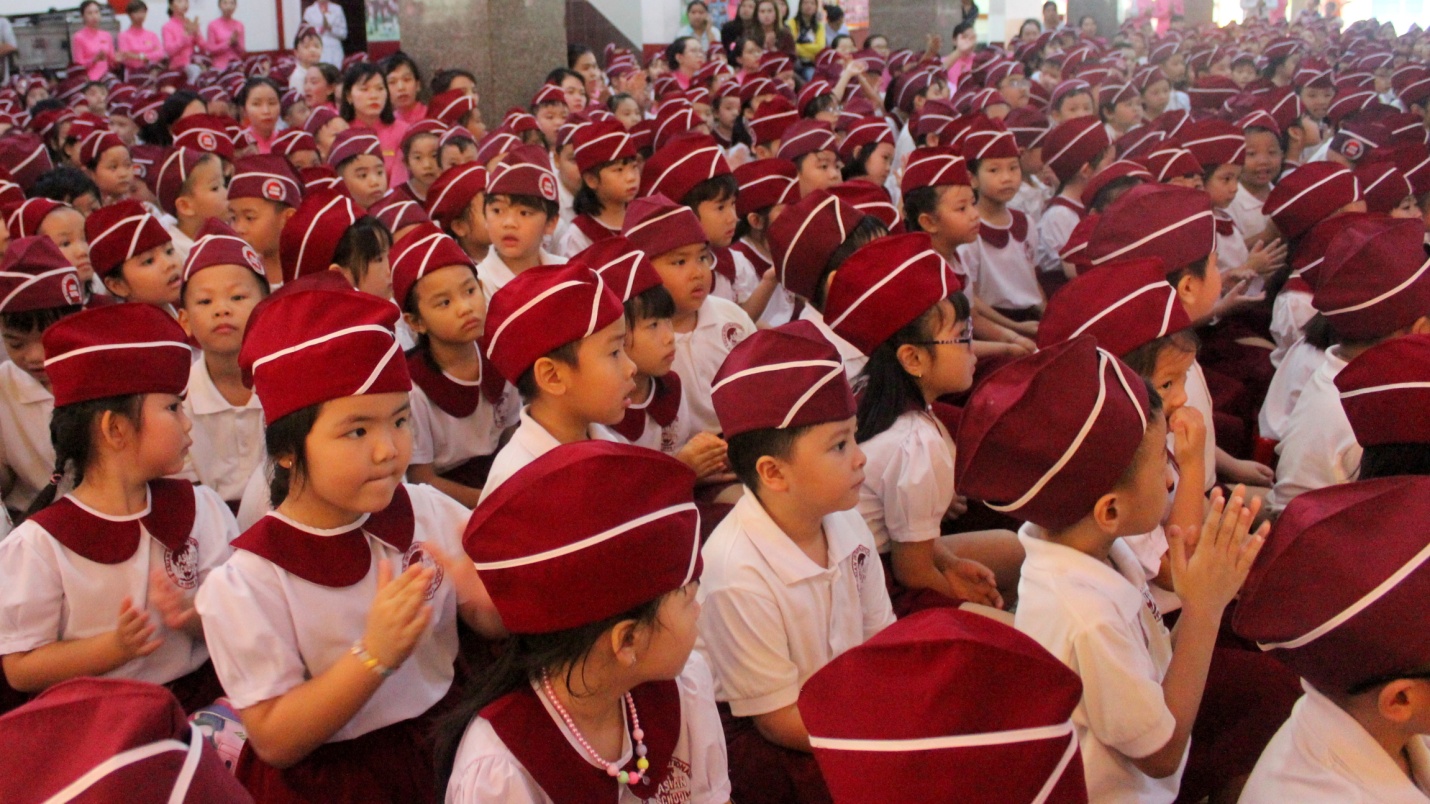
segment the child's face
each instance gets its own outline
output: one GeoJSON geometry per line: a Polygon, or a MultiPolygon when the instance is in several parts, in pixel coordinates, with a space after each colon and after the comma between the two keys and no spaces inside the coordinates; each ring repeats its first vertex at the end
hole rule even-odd
{"type": "Polygon", "coordinates": [[[89,248],[84,230],[84,216],[74,209],[62,206],[45,216],[38,229],[38,234],[48,237],[57,246],[65,257],[77,270],[82,283],[87,284],[94,274],[90,259],[89,248]]]}
{"type": "Polygon", "coordinates": [[[486,300],[474,271],[470,266],[454,265],[440,268],[422,277],[417,283],[415,289],[417,314],[407,314],[408,322],[417,333],[427,335],[435,342],[452,345],[473,343],[483,334],[486,311],[486,300]]]}
{"type": "Polygon", "coordinates": [[[339,117],[334,117],[321,126],[315,137],[319,150],[320,155],[325,158],[330,153],[336,135],[350,128],[348,122],[339,117]]]}
{"type": "Polygon", "coordinates": [[[700,605],[697,601],[698,582],[694,581],[666,596],[659,608],[656,616],[658,625],[639,628],[636,633],[636,652],[645,676],[654,679],[671,679],[680,675],[695,645],[700,605]]]}
{"type": "Polygon", "coordinates": [[[1185,79],[1187,75],[1187,67],[1185,57],[1182,53],[1176,53],[1167,59],[1162,66],[1163,71],[1171,82],[1179,82],[1185,79]]]}
{"type": "Polygon", "coordinates": [[[633,379],[636,369],[635,365],[626,354],[624,347],[626,327],[623,315],[610,324],[582,340],[577,350],[577,365],[564,367],[567,372],[567,391],[565,397],[572,412],[587,421],[609,425],[621,423],[629,404],[628,397],[635,387],[633,379]]]}
{"type": "Polygon", "coordinates": [[[1113,127],[1120,131],[1127,131],[1142,120],[1143,112],[1142,101],[1140,97],[1134,97],[1122,101],[1116,104],[1108,121],[1113,127]]]}
{"type": "Polygon", "coordinates": [[[194,169],[190,176],[190,191],[175,201],[179,219],[202,221],[212,218],[227,220],[229,216],[229,207],[221,160],[215,157],[209,157],[200,162],[194,169]]]}
{"type": "Polygon", "coordinates": [[[726,96],[721,98],[715,110],[715,121],[718,127],[725,129],[732,128],[740,116],[741,102],[739,96],[726,96]]]}
{"type": "Polygon", "coordinates": [[[304,444],[307,468],[304,475],[291,481],[290,499],[294,506],[340,520],[352,521],[364,514],[383,510],[388,506],[410,463],[412,444],[408,393],[398,392],[338,398],[324,403],[304,444]]]}
{"type": "Polygon", "coordinates": [[[1117,537],[1149,532],[1160,523],[1168,502],[1167,451],[1167,427],[1165,417],[1157,416],[1149,420],[1143,439],[1136,453],[1128,476],[1114,491],[1120,498],[1117,537]]]}
{"type": "Polygon", "coordinates": [[[363,154],[349,160],[339,171],[347,189],[356,203],[365,208],[373,206],[389,189],[383,160],[378,156],[371,154],[363,154]]]}
{"type": "Polygon", "coordinates": [[[560,85],[569,111],[573,113],[583,111],[588,101],[583,80],[569,75],[563,78],[560,85]]]}
{"type": "Polygon", "coordinates": [[[263,296],[263,288],[256,275],[247,266],[233,265],[219,265],[203,269],[194,274],[183,290],[183,306],[180,311],[179,320],[189,334],[197,341],[204,352],[228,356],[237,356],[250,313],[263,296]]]}
{"type": "Polygon", "coordinates": [[[567,190],[573,194],[581,188],[584,179],[574,157],[574,145],[569,144],[562,147],[556,156],[556,170],[558,179],[567,190]]]}
{"type": "Polygon", "coordinates": [[[796,438],[786,459],[775,459],[788,485],[788,494],[812,514],[824,515],[855,508],[864,478],[865,455],[855,441],[856,417],[845,420],[822,423],[812,427],[796,438]]]}
{"type": "Polygon", "coordinates": [[[675,344],[674,331],[671,319],[665,318],[643,318],[637,320],[627,333],[624,344],[628,356],[635,365],[638,373],[645,376],[658,377],[663,376],[671,370],[675,356],[675,344]]]}
{"type": "Polygon", "coordinates": [[[102,115],[105,111],[108,91],[103,85],[97,84],[91,84],[84,89],[82,93],[89,105],[91,113],[102,115]]]}
{"type": "Polygon", "coordinates": [[[1248,187],[1257,188],[1267,187],[1281,171],[1284,155],[1278,138],[1269,131],[1256,131],[1246,135],[1245,164],[1243,168],[1242,179],[1248,187]]]}
{"type": "MultiPolygon", "coordinates": [[[[282,118],[286,127],[292,129],[301,128],[303,123],[309,115],[310,110],[304,101],[300,100],[289,106],[287,110],[282,113],[282,118]]],[[[216,114],[211,108],[215,105],[211,103],[210,114],[216,114]]]]}
{"type": "Polygon", "coordinates": [[[1203,179],[1200,174],[1188,174],[1188,175],[1172,177],[1166,180],[1166,184],[1198,190],[1202,190],[1205,188],[1203,179]]]}
{"type": "Polygon", "coordinates": [[[6,352],[12,362],[27,373],[46,388],[50,388],[50,382],[44,370],[45,355],[42,340],[42,330],[21,330],[8,326],[2,326],[0,330],[0,335],[3,339],[6,352]]]}
{"type": "Polygon", "coordinates": [[[728,247],[732,241],[738,220],[736,205],[736,199],[733,195],[727,198],[703,201],[695,209],[710,245],[714,247],[728,247]]]}
{"type": "MultiPolygon", "coordinates": [[[[966,391],[971,387],[977,359],[972,350],[971,343],[940,343],[920,348],[928,350],[930,357],[929,369],[919,381],[922,388],[933,391],[938,396],[966,391]]],[[[971,330],[971,322],[967,319],[960,320],[952,303],[945,300],[938,303],[940,327],[930,340],[941,341],[952,341],[967,337],[971,330]]]]}
{"type": "Polygon", "coordinates": [[[92,172],[92,178],[99,189],[102,197],[110,199],[119,199],[128,197],[132,192],[134,180],[133,164],[127,147],[115,146],[105,151],[101,156],[92,172]]]}
{"type": "Polygon", "coordinates": [[[1196,355],[1195,351],[1185,351],[1173,345],[1166,345],[1157,354],[1154,371],[1149,380],[1162,399],[1164,412],[1168,417],[1187,404],[1188,397],[1186,391],[1186,377],[1194,362],[1196,355]]]}
{"type": "Polygon", "coordinates": [[[137,440],[132,442],[135,462],[145,476],[157,478],[183,471],[185,459],[192,441],[189,435],[192,425],[183,408],[183,399],[180,395],[151,393],[144,395],[137,440]]]}
{"type": "Polygon", "coordinates": [[[1230,73],[1233,80],[1239,87],[1244,87],[1255,79],[1257,74],[1254,64],[1246,62],[1240,62],[1232,66],[1230,73]]]}
{"type": "Polygon", "coordinates": [[[642,120],[642,116],[640,107],[637,101],[632,98],[628,98],[621,101],[617,106],[614,113],[617,118],[628,131],[642,120]]]}
{"type": "Polygon", "coordinates": [[[298,43],[294,50],[295,57],[300,65],[311,67],[320,62],[322,53],[322,41],[320,37],[314,36],[307,36],[298,43]]]}
{"type": "Polygon", "coordinates": [[[277,258],[279,250],[279,239],[283,225],[293,214],[292,208],[265,199],[249,198],[239,198],[230,200],[233,227],[238,235],[257,251],[264,259],[277,258]]]}
{"type": "Polygon", "coordinates": [[[1214,208],[1225,209],[1235,197],[1242,170],[1242,166],[1231,164],[1223,164],[1218,167],[1205,182],[1205,190],[1210,198],[1214,208]]]}
{"type": "Polygon", "coordinates": [[[493,242],[487,228],[484,207],[484,194],[478,193],[459,216],[452,221],[452,231],[458,241],[469,254],[489,248],[493,242]]]}
{"type": "Polygon", "coordinates": [[[1414,219],[1422,217],[1414,196],[1407,195],[1390,213],[1390,216],[1394,218],[1409,218],[1414,219]]]}
{"type": "Polygon", "coordinates": [[[253,87],[246,97],[243,110],[245,118],[252,127],[261,132],[271,132],[276,126],[280,115],[281,103],[277,93],[270,87],[265,84],[253,87]]]}
{"type": "Polygon", "coordinates": [[[558,129],[566,122],[570,109],[563,103],[548,103],[539,106],[535,114],[540,131],[548,146],[556,141],[558,129]]]}
{"type": "Polygon", "coordinates": [[[707,243],[694,243],[652,258],[652,262],[666,289],[672,296],[678,313],[694,313],[701,307],[711,288],[713,259],[707,243]]]}
{"type": "Polygon", "coordinates": [[[891,143],[879,143],[865,162],[865,170],[867,179],[878,186],[884,186],[893,168],[895,148],[891,143]]]}
{"type": "Polygon", "coordinates": [[[1022,180],[1022,174],[1018,156],[1005,158],[984,159],[980,161],[974,178],[975,186],[980,196],[984,196],[999,203],[1005,204],[1013,199],[1017,193],[1022,180]]]}
{"type": "Polygon", "coordinates": [[[423,135],[418,137],[410,144],[405,161],[410,177],[411,183],[424,193],[440,175],[441,171],[438,161],[438,140],[436,136],[423,135]]]}
{"type": "Polygon", "coordinates": [[[494,246],[504,261],[526,261],[538,255],[543,237],[551,233],[555,226],[555,220],[548,218],[544,212],[524,205],[514,204],[505,196],[493,196],[485,202],[485,216],[486,228],[494,246]]]}
{"type": "Polygon", "coordinates": [[[386,77],[388,92],[395,110],[404,110],[416,104],[419,87],[415,76],[409,66],[405,64],[399,64],[392,72],[388,73],[386,77]]]}
{"type": "Polygon", "coordinates": [[[145,303],[156,305],[175,305],[180,301],[181,279],[181,264],[177,258],[172,242],[167,242],[127,259],[118,271],[105,278],[105,284],[112,294],[128,302],[145,303]]]}
{"type": "MultiPolygon", "coordinates": [[[[383,299],[392,299],[393,292],[392,275],[388,250],[384,249],[378,259],[368,263],[365,274],[360,282],[354,282],[355,289],[383,299]]],[[[350,281],[354,278],[348,275],[350,281]]]]}
{"type": "Polygon", "coordinates": [[[922,228],[938,240],[949,245],[959,245],[973,242],[979,232],[980,218],[974,200],[972,187],[957,185],[939,189],[938,201],[932,214],[924,213],[920,221],[922,228]]]}
{"type": "Polygon", "coordinates": [[[601,168],[594,189],[603,204],[627,205],[636,198],[640,183],[640,175],[635,158],[630,158],[606,165],[601,168]]]}
{"type": "MultiPolygon", "coordinates": [[[[804,156],[800,163],[799,180],[801,196],[806,196],[815,191],[828,188],[840,183],[842,179],[837,156],[834,151],[820,151],[804,156]]],[[[720,244],[728,246],[728,241],[720,244]]],[[[731,206],[735,204],[732,199],[731,206]]]]}
{"type": "Polygon", "coordinates": [[[444,172],[451,167],[468,163],[476,159],[476,150],[474,146],[463,143],[457,142],[440,146],[439,163],[440,170],[444,172]]]}
{"type": "Polygon", "coordinates": [[[1170,100],[1170,85],[1165,81],[1157,81],[1147,88],[1142,96],[1145,116],[1150,119],[1155,117],[1164,111],[1170,100]]]}
{"type": "Polygon", "coordinates": [[[126,145],[132,145],[136,142],[138,127],[130,117],[116,114],[109,116],[110,128],[126,145]]]}
{"type": "Polygon", "coordinates": [[[1079,92],[1063,99],[1054,116],[1059,123],[1083,117],[1094,115],[1094,105],[1091,97],[1088,93],[1079,92]]]}
{"type": "Polygon", "coordinates": [[[321,158],[316,150],[301,150],[289,154],[287,158],[296,171],[321,166],[321,158]]]}
{"type": "Polygon", "coordinates": [[[1316,120],[1324,119],[1334,98],[1335,90],[1331,89],[1309,86],[1301,91],[1302,101],[1307,114],[1316,120]]]}

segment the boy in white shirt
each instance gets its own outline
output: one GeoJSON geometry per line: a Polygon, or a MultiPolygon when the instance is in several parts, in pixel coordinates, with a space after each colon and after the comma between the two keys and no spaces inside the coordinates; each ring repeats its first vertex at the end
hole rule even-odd
{"type": "Polygon", "coordinates": [[[491,248],[476,269],[489,304],[497,291],[525,270],[542,265],[559,264],[563,260],[542,248],[543,239],[554,234],[559,218],[557,181],[546,152],[538,146],[523,146],[512,150],[489,173],[483,202],[486,228],[491,241],[491,248]]]}

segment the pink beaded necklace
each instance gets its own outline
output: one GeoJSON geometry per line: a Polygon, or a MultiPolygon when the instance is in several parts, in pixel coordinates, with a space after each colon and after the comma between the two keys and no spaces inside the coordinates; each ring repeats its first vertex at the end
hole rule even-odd
{"type": "Polygon", "coordinates": [[[649,768],[648,750],[643,741],[644,733],[640,726],[637,712],[632,695],[628,691],[624,697],[629,712],[632,729],[630,734],[636,743],[635,750],[637,771],[628,772],[621,769],[617,763],[606,761],[590,744],[577,727],[574,720],[555,694],[548,673],[543,669],[541,681],[545,695],[578,742],[597,763],[605,768],[608,775],[622,784],[633,786],[639,783],[649,783],[644,772],[649,768]]]}

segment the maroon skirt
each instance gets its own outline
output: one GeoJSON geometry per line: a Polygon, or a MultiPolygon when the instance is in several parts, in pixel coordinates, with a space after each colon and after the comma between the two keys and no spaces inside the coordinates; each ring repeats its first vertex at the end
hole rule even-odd
{"type": "Polygon", "coordinates": [[[752,718],[734,717],[726,703],[719,703],[718,708],[726,737],[730,778],[732,785],[732,800],[744,804],[832,804],[832,800],[814,755],[784,748],[768,741],[759,732],[752,718]]]}
{"type": "Polygon", "coordinates": [[[322,804],[326,802],[344,802],[348,804],[397,804],[433,801],[435,796],[434,767],[429,719],[425,716],[392,724],[353,739],[324,744],[291,768],[280,769],[265,763],[246,742],[233,773],[255,799],[266,804],[322,804]]]}

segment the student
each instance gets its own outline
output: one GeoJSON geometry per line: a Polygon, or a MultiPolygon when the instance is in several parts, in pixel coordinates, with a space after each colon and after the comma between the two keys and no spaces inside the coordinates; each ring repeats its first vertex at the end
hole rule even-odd
{"type": "Polygon", "coordinates": [[[257,251],[263,264],[263,276],[271,288],[283,284],[282,260],[280,254],[281,234],[288,220],[292,218],[302,200],[302,184],[288,161],[282,156],[270,154],[245,157],[235,162],[234,173],[228,187],[228,202],[235,233],[257,251]]]}
{"type": "Polygon", "coordinates": [[[441,135],[446,132],[447,128],[435,120],[422,120],[414,123],[408,130],[401,143],[404,165],[408,174],[408,180],[394,189],[403,191],[410,199],[420,203],[424,201],[431,186],[440,175],[439,156],[441,135]]]}
{"type": "Polygon", "coordinates": [[[477,161],[477,140],[463,128],[453,127],[445,131],[439,139],[438,148],[438,163],[440,170],[445,171],[455,166],[477,161]]]}
{"type": "Polygon", "coordinates": [[[1038,228],[1044,209],[1054,194],[1053,189],[1044,184],[1041,177],[1043,170],[1042,143],[1050,127],[1047,115],[1029,106],[1011,112],[1004,120],[1005,126],[1013,135],[1020,154],[1022,180],[1015,198],[1006,205],[1021,212],[1028,217],[1034,229],[1038,228]]]}
{"type": "Polygon", "coordinates": [[[828,123],[816,120],[800,120],[789,126],[781,138],[777,157],[795,163],[798,175],[801,197],[822,189],[826,189],[840,183],[842,179],[837,151],[837,138],[828,123]]]}
{"type": "Polygon", "coordinates": [[[1044,163],[1058,181],[1055,193],[1039,223],[1036,254],[1040,280],[1053,289],[1072,277],[1066,272],[1059,254],[1072,230],[1086,213],[1080,199],[1082,191],[1091,177],[1113,160],[1115,152],[1105,130],[1095,118],[1083,116],[1069,119],[1056,125],[1043,140],[1044,163]]]}
{"type": "Polygon", "coordinates": [[[166,152],[155,181],[158,199],[162,209],[175,219],[174,225],[167,227],[176,255],[181,262],[186,259],[203,225],[210,219],[225,220],[229,218],[228,192],[221,161],[216,155],[177,145],[166,152]]]}
{"type": "Polygon", "coordinates": [[[1305,695],[1262,754],[1242,794],[1242,802],[1423,801],[1430,779],[1425,764],[1427,723],[1424,668],[1430,660],[1430,648],[1420,630],[1411,627],[1428,584],[1421,556],[1428,546],[1422,520],[1429,481],[1423,477],[1389,477],[1311,491],[1292,502],[1279,518],[1267,542],[1266,555],[1248,579],[1232,620],[1237,634],[1256,643],[1300,676],[1305,695]],[[1377,561],[1363,561],[1365,548],[1372,547],[1377,561]]]}
{"type": "Polygon", "coordinates": [[[296,64],[290,74],[287,88],[306,94],[309,72],[322,63],[322,37],[316,29],[306,23],[301,23],[295,33],[292,54],[296,64]]]}
{"type": "Polygon", "coordinates": [[[971,243],[958,247],[958,254],[981,301],[1011,322],[1035,321],[1041,314],[1045,301],[1038,279],[1034,256],[1034,240],[1026,216],[1008,207],[1023,182],[1017,146],[1012,134],[985,118],[982,122],[975,122],[964,135],[961,147],[966,158],[972,187],[977,195],[977,207],[980,220],[979,237],[971,243]]]}
{"type": "Polygon", "coordinates": [[[204,44],[212,59],[212,69],[221,72],[234,62],[243,60],[247,55],[244,23],[234,18],[237,6],[237,0],[219,0],[218,5],[220,15],[209,23],[206,30],[204,44]]]}
{"type": "Polygon", "coordinates": [[[465,505],[475,507],[504,430],[516,424],[520,403],[516,393],[484,356],[477,344],[485,326],[486,304],[473,263],[452,238],[431,222],[418,225],[394,243],[392,260],[394,296],[402,308],[408,325],[417,335],[417,346],[407,354],[408,369],[414,384],[412,395],[413,452],[407,475],[412,482],[429,484],[465,505]]]}
{"type": "Polygon", "coordinates": [[[488,256],[492,243],[486,227],[484,198],[487,181],[487,170],[479,164],[469,163],[454,166],[445,170],[429,189],[425,205],[429,216],[451,236],[474,263],[481,264],[488,256]]]}
{"type": "Polygon", "coordinates": [[[1091,86],[1087,81],[1074,78],[1060,82],[1051,92],[1048,115],[1055,127],[1063,123],[1083,117],[1096,116],[1096,109],[1091,86]]]}
{"type": "Polygon", "coordinates": [[[467,510],[433,488],[402,483],[411,450],[407,370],[391,333],[398,311],[389,303],[361,293],[309,286],[276,294],[252,317],[239,359],[264,407],[274,510],[234,541],[235,554],[202,587],[196,608],[210,623],[223,623],[209,634],[215,668],[248,736],[233,772],[255,797],[269,802],[361,797],[380,802],[431,800],[433,786],[428,728],[432,707],[450,692],[457,649],[457,617],[488,637],[501,631],[485,590],[470,562],[456,559],[467,510]]]}
{"type": "Polygon", "coordinates": [[[867,116],[857,120],[845,131],[838,150],[842,178],[846,181],[861,180],[883,187],[887,184],[894,168],[894,138],[886,120],[875,116],[867,116]]]}
{"type": "Polygon", "coordinates": [[[1280,128],[1273,117],[1265,112],[1259,112],[1237,121],[1243,128],[1246,148],[1243,169],[1236,195],[1228,210],[1248,238],[1260,237],[1265,240],[1268,218],[1262,209],[1275,182],[1282,172],[1284,156],[1280,128]]]}
{"type": "Polygon", "coordinates": [[[0,267],[0,330],[9,359],[0,364],[0,440],[5,445],[2,469],[6,502],[18,515],[26,510],[49,482],[56,461],[49,429],[54,400],[44,366],[43,333],[50,327],[81,309],[82,295],[77,271],[49,237],[31,236],[11,239],[0,267]]]}
{"type": "Polygon", "coordinates": [[[179,302],[182,279],[182,264],[176,257],[171,237],[162,225],[140,202],[130,200],[104,206],[86,218],[85,230],[96,275],[102,278],[108,291],[121,301],[145,303],[168,309],[179,302]]]}
{"type": "Polygon", "coordinates": [[[134,165],[130,151],[116,135],[106,130],[96,130],[85,137],[77,152],[80,165],[99,190],[102,204],[111,204],[129,197],[133,194],[135,187],[134,165]]]}
{"type": "Polygon", "coordinates": [[[689,413],[691,432],[720,432],[710,396],[710,383],[729,350],[755,330],[754,324],[736,304],[711,294],[712,279],[711,258],[706,231],[694,212],[658,194],[634,201],[628,210],[623,235],[648,256],[674,302],[675,357],[672,368],[681,379],[682,394],[689,413]]]}
{"type": "Polygon", "coordinates": [[[545,148],[549,151],[554,151],[556,143],[558,130],[566,123],[570,112],[564,93],[558,85],[547,83],[540,87],[528,105],[528,110],[535,119],[545,148]]]}
{"type": "Polygon", "coordinates": [[[1143,117],[1142,99],[1136,87],[1129,83],[1108,83],[1100,86],[1098,90],[1098,110],[1106,129],[1109,140],[1115,140],[1142,123],[1143,117]]]}
{"type": "Polygon", "coordinates": [[[335,170],[342,179],[347,192],[357,204],[365,209],[376,204],[389,190],[389,177],[384,166],[381,143],[376,135],[365,129],[354,128],[341,131],[335,138],[326,163],[335,170]]]}
{"type": "Polygon", "coordinates": [[[668,457],[638,447],[593,442],[560,445],[517,473],[500,494],[475,512],[463,539],[467,552],[491,587],[493,603],[512,636],[485,682],[470,692],[452,719],[438,758],[439,778],[448,778],[445,801],[466,804],[498,798],[504,802],[635,801],[639,790],[661,800],[676,795],[692,802],[726,802],[731,796],[725,747],[707,661],[693,652],[699,611],[699,518],[691,498],[692,473],[668,457]],[[551,488],[560,488],[584,515],[549,504],[551,488]]]}
{"type": "Polygon", "coordinates": [[[147,305],[113,305],[73,314],[53,324],[44,334],[46,366],[55,405],[51,429],[56,463],[51,482],[31,503],[28,519],[0,544],[0,564],[7,578],[26,580],[6,585],[0,597],[4,615],[0,641],[5,677],[14,689],[34,693],[77,676],[113,676],[163,684],[176,694],[188,713],[207,705],[220,694],[208,659],[201,623],[193,604],[194,592],[229,555],[228,543],[238,532],[232,516],[213,491],[165,477],[181,470],[189,443],[189,424],[181,405],[189,374],[190,351],[182,331],[170,316],[147,305]],[[78,480],[73,491],[53,503],[59,483],[72,473],[78,480]]]}
{"type": "Polygon", "coordinates": [[[57,246],[67,263],[76,269],[80,282],[80,292],[83,303],[89,304],[96,294],[105,294],[103,283],[96,277],[90,258],[89,245],[85,235],[85,216],[68,203],[41,196],[36,196],[26,200],[9,212],[7,224],[11,243],[24,237],[45,236],[57,246]]]}
{"type": "Polygon", "coordinates": [[[1240,487],[1227,503],[1217,491],[1191,557],[1186,556],[1187,533],[1171,531],[1173,574],[1184,605],[1173,641],[1148,593],[1142,567],[1120,537],[1148,532],[1159,523],[1166,503],[1166,427],[1158,398],[1126,365],[1084,336],[1044,349],[999,371],[974,390],[958,431],[958,469],[966,493],[987,501],[991,508],[1027,519],[1019,535],[1027,554],[1020,582],[1016,626],[1080,674],[1085,694],[1073,716],[1091,801],[1172,801],[1176,796],[1223,611],[1241,586],[1269,526],[1249,532],[1260,501],[1244,506],[1240,487]],[[1045,435],[1031,450],[1022,436],[1030,427],[1045,435]]]}
{"type": "Polygon", "coordinates": [[[763,308],[758,310],[757,323],[774,326],[794,320],[799,315],[802,305],[790,292],[779,285],[767,236],[770,226],[788,205],[799,200],[798,171],[790,161],[775,158],[751,161],[734,169],[734,175],[740,187],[735,206],[739,219],[731,249],[749,261],[761,281],[743,309],[756,310],[763,299],[763,308]]]}
{"type": "Polygon", "coordinates": [[[499,289],[516,276],[533,267],[560,263],[560,259],[543,248],[543,239],[552,235],[559,220],[557,181],[550,167],[550,160],[544,149],[536,146],[519,146],[506,154],[488,174],[483,207],[485,224],[492,246],[486,257],[478,266],[478,275],[489,303],[499,289]]]}
{"type": "Polygon", "coordinates": [[[520,414],[520,424],[492,463],[480,498],[484,501],[519,469],[560,444],[598,438],[609,440],[599,425],[615,425],[623,419],[633,389],[635,367],[623,349],[626,332],[621,303],[587,265],[573,264],[533,268],[517,276],[491,298],[482,346],[488,358],[505,379],[516,387],[525,405],[520,414]]]}
{"type": "Polygon", "coordinates": [[[119,34],[117,46],[116,56],[130,73],[146,70],[153,66],[163,66],[166,56],[158,35],[144,28],[144,23],[147,16],[147,5],[141,0],[136,0],[126,6],[125,13],[130,19],[130,27],[119,34]]]}
{"type": "Polygon", "coordinates": [[[894,620],[871,533],[855,509],[865,457],[854,441],[856,406],[838,353],[810,322],[799,321],[753,334],[732,352],[712,384],[721,428],[730,444],[729,461],[745,488],[744,495],[702,548],[706,571],[697,597],[702,606],[697,646],[713,667],[716,700],[730,711],[725,721],[734,799],[745,802],[830,800],[811,755],[809,735],[797,710],[801,684],[833,658],[873,636],[894,620]]]}
{"type": "Polygon", "coordinates": [[[1357,479],[1361,481],[1397,475],[1430,475],[1430,435],[1425,417],[1402,415],[1403,411],[1419,409],[1430,380],[1430,335],[1409,335],[1383,342],[1365,351],[1336,376],[1335,381],[1345,415],[1363,452],[1357,479]]]}
{"type": "Polygon", "coordinates": [[[641,176],[636,151],[624,126],[614,119],[579,126],[572,137],[574,161],[580,175],[581,184],[573,199],[574,218],[558,239],[554,251],[569,258],[596,243],[619,234],[628,204],[635,199],[640,187],[641,176]]]}
{"type": "Polygon", "coordinates": [[[349,128],[348,123],[335,112],[326,108],[320,107],[312,110],[304,124],[304,131],[313,136],[320,159],[325,160],[331,152],[332,146],[337,134],[349,128]]]}
{"type": "Polygon", "coordinates": [[[378,219],[366,214],[346,196],[330,190],[315,190],[308,193],[280,234],[280,254],[285,282],[330,270],[335,271],[353,288],[385,300],[392,300],[392,275],[390,265],[391,233],[378,219]]]}

